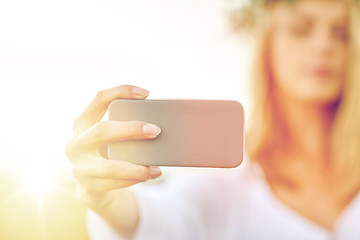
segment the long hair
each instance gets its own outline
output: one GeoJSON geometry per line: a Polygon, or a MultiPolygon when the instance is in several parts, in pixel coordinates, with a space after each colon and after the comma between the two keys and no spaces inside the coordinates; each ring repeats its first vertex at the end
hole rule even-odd
{"type": "MultiPolygon", "coordinates": [[[[268,37],[270,33],[271,23],[271,11],[269,11],[271,4],[280,1],[253,0],[251,6],[242,6],[241,10],[231,10],[231,20],[235,31],[244,30],[250,32],[255,43],[255,51],[253,57],[252,71],[250,80],[251,88],[252,106],[250,115],[247,120],[245,143],[245,148],[248,156],[252,160],[261,162],[267,166],[267,174],[277,180],[287,184],[292,184],[286,176],[278,174],[276,161],[271,162],[266,160],[267,156],[271,155],[272,149],[284,140],[283,137],[276,134],[279,127],[275,120],[276,110],[271,97],[272,90],[272,81],[268,62],[268,37]]],[[[335,184],[334,190],[341,195],[347,195],[359,189],[360,185],[360,76],[360,9],[358,3],[354,0],[349,0],[350,19],[349,24],[349,63],[342,94],[339,101],[335,106],[335,117],[331,129],[329,142],[330,156],[329,168],[335,184]]]]}

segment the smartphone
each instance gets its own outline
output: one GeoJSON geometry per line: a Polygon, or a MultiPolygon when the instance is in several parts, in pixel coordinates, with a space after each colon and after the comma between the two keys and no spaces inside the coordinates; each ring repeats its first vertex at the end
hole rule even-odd
{"type": "Polygon", "coordinates": [[[108,111],[108,120],[119,121],[127,121],[138,120],[158,125],[161,129],[161,133],[154,139],[136,140],[128,140],[109,143],[108,148],[108,158],[113,159],[123,160],[136,164],[151,166],[207,167],[218,168],[230,168],[239,166],[243,160],[244,138],[244,109],[240,102],[233,100],[169,99],[147,99],[143,100],[131,99],[117,99],[110,103],[108,111]]]}

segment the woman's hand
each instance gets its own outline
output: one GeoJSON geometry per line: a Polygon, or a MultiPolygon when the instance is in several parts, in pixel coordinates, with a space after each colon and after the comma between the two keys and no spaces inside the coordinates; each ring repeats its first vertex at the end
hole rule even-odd
{"type": "Polygon", "coordinates": [[[111,101],[115,99],[143,99],[147,97],[149,93],[147,90],[129,85],[122,85],[120,86],[108,89],[98,92],[96,96],[74,122],[73,127],[74,136],[66,143],[65,151],[73,166],[73,175],[78,180],[77,196],[92,208],[97,208],[105,206],[110,201],[109,192],[116,189],[129,187],[135,184],[159,177],[161,175],[161,171],[159,167],[153,167],[138,165],[119,160],[107,159],[107,142],[120,141],[135,139],[147,139],[156,138],[161,130],[156,126],[139,121],[130,121],[126,122],[118,121],[100,121],[105,114],[111,101]]]}

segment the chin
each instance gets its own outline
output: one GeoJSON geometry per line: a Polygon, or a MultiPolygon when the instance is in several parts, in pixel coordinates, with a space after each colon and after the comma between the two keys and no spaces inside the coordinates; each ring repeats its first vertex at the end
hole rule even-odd
{"type": "Polygon", "coordinates": [[[309,85],[307,86],[309,91],[305,91],[308,93],[309,100],[310,98],[315,103],[327,105],[332,105],[339,102],[340,99],[342,94],[343,89],[342,88],[342,84],[340,80],[336,78],[337,79],[330,79],[327,81],[322,82],[316,81],[311,81],[309,85]]]}
{"type": "Polygon", "coordinates": [[[341,94],[339,93],[318,93],[316,94],[308,95],[304,100],[313,104],[326,106],[330,106],[337,105],[341,99],[341,94]]]}

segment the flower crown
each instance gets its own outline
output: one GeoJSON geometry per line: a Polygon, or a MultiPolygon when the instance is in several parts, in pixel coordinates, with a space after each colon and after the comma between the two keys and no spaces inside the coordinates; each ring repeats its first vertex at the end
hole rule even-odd
{"type": "MultiPolygon", "coordinates": [[[[272,4],[280,1],[285,2],[289,4],[293,4],[297,0],[248,0],[246,4],[241,4],[240,7],[236,7],[230,10],[230,19],[233,30],[236,31],[242,30],[251,31],[261,18],[266,8],[272,4]]],[[[360,7],[360,0],[349,0],[351,1],[355,1],[358,7],[360,7]]],[[[233,2],[235,0],[229,0],[233,2]]]]}

